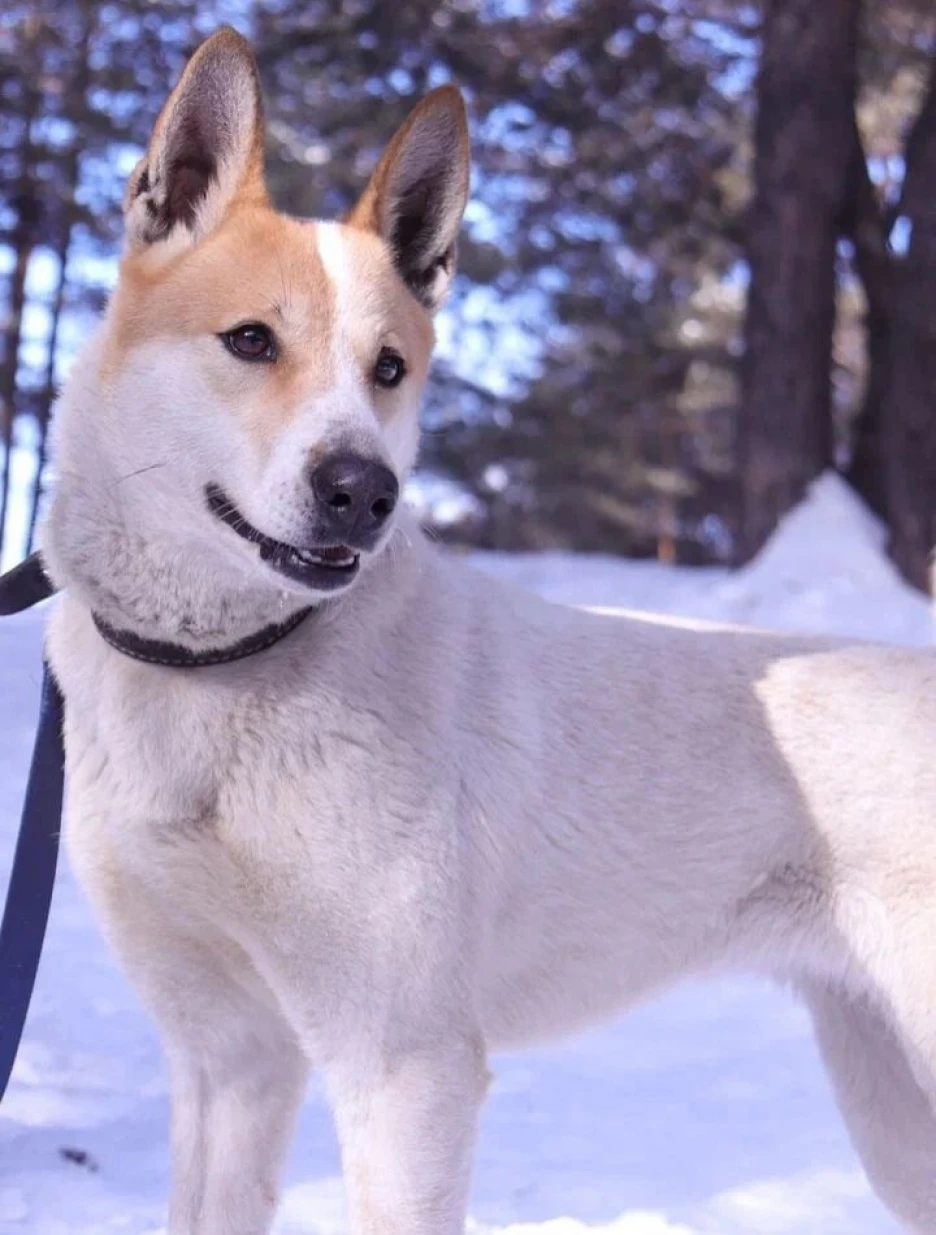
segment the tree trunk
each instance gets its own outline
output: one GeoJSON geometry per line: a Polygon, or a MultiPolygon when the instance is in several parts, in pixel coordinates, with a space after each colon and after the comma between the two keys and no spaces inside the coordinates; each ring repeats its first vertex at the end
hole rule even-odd
{"type": "Polygon", "coordinates": [[[51,323],[47,344],[46,366],[42,396],[38,407],[39,433],[35,476],[31,498],[26,547],[27,554],[33,550],[38,518],[39,506],[43,491],[42,480],[48,452],[48,431],[56,392],[55,377],[59,333],[67,283],[67,270],[73,235],[73,224],[70,218],[65,224],[57,256],[59,267],[54,295],[50,309],[51,323]]]}
{"type": "Polygon", "coordinates": [[[22,129],[19,182],[13,200],[16,221],[14,225],[11,245],[14,254],[13,269],[10,278],[9,304],[3,335],[3,362],[0,368],[0,476],[0,552],[3,547],[11,479],[11,458],[16,407],[17,375],[26,297],[26,281],[30,259],[37,240],[39,205],[34,166],[35,156],[33,129],[40,102],[40,95],[36,83],[39,78],[37,52],[42,20],[32,16],[26,24],[27,54],[32,70],[28,75],[22,129]]]}
{"type": "Polygon", "coordinates": [[[927,95],[907,143],[905,181],[899,213],[908,222],[909,238],[906,254],[895,256],[889,344],[886,355],[878,361],[880,398],[881,452],[885,512],[891,535],[890,552],[899,569],[911,584],[927,592],[932,589],[931,558],[936,542],[936,70],[934,66],[927,95]]]}
{"type": "Polygon", "coordinates": [[[75,131],[65,158],[62,181],[61,226],[57,246],[58,274],[50,310],[51,325],[47,342],[47,354],[42,395],[37,408],[39,431],[35,478],[31,498],[26,547],[27,554],[33,550],[40,503],[43,491],[42,480],[47,457],[49,425],[56,392],[56,368],[59,334],[68,281],[68,264],[74,236],[76,196],[79,184],[83,143],[83,124],[88,114],[88,89],[90,82],[89,58],[92,39],[97,23],[97,8],[90,6],[83,12],[74,59],[75,68],[68,94],[68,110],[75,123],[75,131]]]}
{"type": "Polygon", "coordinates": [[[854,126],[848,203],[842,221],[842,232],[853,242],[856,269],[865,292],[868,365],[867,386],[855,429],[850,459],[846,471],[847,479],[875,513],[885,519],[887,504],[884,471],[882,463],[883,433],[881,415],[892,325],[891,317],[894,301],[892,253],[888,241],[888,225],[869,175],[866,157],[856,122],[854,126]]]}
{"type": "Polygon", "coordinates": [[[757,552],[785,512],[802,498],[808,484],[833,462],[831,363],[835,310],[835,250],[839,223],[847,197],[855,92],[859,0],[771,0],[765,15],[755,138],[755,195],[749,222],[748,257],[750,270],[742,406],[738,443],[741,492],[736,557],[745,562],[757,552]]]}

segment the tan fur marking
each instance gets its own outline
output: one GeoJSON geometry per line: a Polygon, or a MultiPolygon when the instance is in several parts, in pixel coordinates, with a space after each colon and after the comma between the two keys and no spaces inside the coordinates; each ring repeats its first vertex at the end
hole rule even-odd
{"type": "MultiPolygon", "coordinates": [[[[336,311],[336,289],[325,270],[317,247],[316,226],[237,198],[217,231],[199,244],[178,253],[169,261],[154,266],[146,251],[128,253],[122,261],[119,280],[109,310],[102,378],[121,370],[130,349],[161,340],[186,340],[202,348],[201,368],[221,398],[245,426],[262,457],[269,455],[278,434],[314,398],[324,395],[340,380],[336,367],[335,331],[343,331],[342,345],[355,362],[361,384],[370,389],[372,369],[382,346],[394,346],[404,357],[412,382],[425,381],[434,339],[431,320],[400,279],[383,242],[373,234],[342,226],[349,265],[346,302],[340,323],[336,311]],[[272,364],[247,364],[230,355],[216,336],[246,322],[261,322],[273,329],[280,350],[272,364]]],[[[373,390],[374,412],[388,422],[401,406],[397,392],[373,390]]]]}
{"type": "Polygon", "coordinates": [[[268,452],[277,433],[308,401],[334,384],[332,335],[335,328],[334,293],[317,253],[313,227],[263,207],[237,202],[216,232],[202,243],[181,253],[168,265],[156,269],[133,254],[124,259],[109,316],[111,325],[105,359],[105,370],[118,370],[130,348],[156,341],[186,339],[204,348],[203,371],[220,396],[243,421],[260,449],[268,452]],[[278,358],[271,364],[247,364],[230,355],[216,336],[246,322],[262,322],[274,332],[278,345],[278,358]]]}

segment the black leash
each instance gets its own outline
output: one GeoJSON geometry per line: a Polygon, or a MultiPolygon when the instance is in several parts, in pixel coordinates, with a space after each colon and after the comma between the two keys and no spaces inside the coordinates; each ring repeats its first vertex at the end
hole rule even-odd
{"type": "Polygon", "coordinates": [[[48,919],[56,870],[63,797],[64,757],[62,730],[64,701],[47,663],[44,667],[40,715],[0,933],[0,1100],[3,1097],[16,1057],[32,995],[48,919]]]}
{"type": "Polygon", "coordinates": [[[6,573],[0,576],[0,616],[8,616],[24,611],[55,594],[56,588],[43,569],[40,554],[34,553],[6,573]]]}
{"type": "MultiPolygon", "coordinates": [[[[15,1060],[32,995],[48,919],[58,856],[64,778],[63,699],[48,664],[44,661],[40,713],[17,842],[12,865],[0,933],[0,1100],[4,1095],[15,1060]]],[[[56,590],[44,571],[37,553],[0,578],[0,616],[21,612],[50,597],[56,590]]]]}
{"type": "MultiPolygon", "coordinates": [[[[44,661],[40,715],[0,932],[0,1101],[5,1093],[27,1017],[47,925],[56,870],[62,812],[64,776],[63,699],[48,663],[44,661]]],[[[131,631],[116,629],[94,614],[95,625],[103,638],[118,651],[139,661],[174,668],[192,668],[231,662],[267,649],[293,631],[312,611],[308,607],[233,644],[199,652],[164,641],[146,639],[131,631]]],[[[52,596],[56,589],[44,571],[39,553],[35,553],[0,578],[0,617],[21,612],[52,596]]]]}

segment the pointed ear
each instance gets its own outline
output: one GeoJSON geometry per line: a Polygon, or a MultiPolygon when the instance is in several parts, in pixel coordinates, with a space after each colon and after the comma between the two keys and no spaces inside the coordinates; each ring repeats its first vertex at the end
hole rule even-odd
{"type": "Polygon", "coordinates": [[[395,135],[362,196],[345,222],[378,233],[390,247],[399,273],[414,294],[431,312],[438,308],[449,287],[454,274],[456,239],[468,196],[470,164],[470,148],[465,107],[458,89],[445,85],[431,92],[415,109],[395,135]]]}
{"type": "Polygon", "coordinates": [[[246,40],[231,28],[223,28],[207,40],[193,56],[158,118],[147,153],[132,174],[125,201],[125,220],[128,245],[138,249],[172,237],[191,243],[207,235],[218,223],[235,196],[249,194],[261,200],[267,199],[263,176],[263,135],[262,104],[256,63],[246,40]]]}

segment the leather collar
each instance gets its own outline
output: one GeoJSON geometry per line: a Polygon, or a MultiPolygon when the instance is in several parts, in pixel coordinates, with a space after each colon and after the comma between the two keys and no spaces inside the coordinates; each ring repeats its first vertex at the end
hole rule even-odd
{"type": "Polygon", "coordinates": [[[297,612],[281,623],[270,624],[229,645],[197,651],[168,641],[145,638],[132,631],[114,628],[98,615],[91,614],[97,630],[108,644],[125,655],[139,661],[168,667],[189,668],[223,664],[239,660],[269,648],[291,633],[311,612],[311,606],[297,612]]]}

